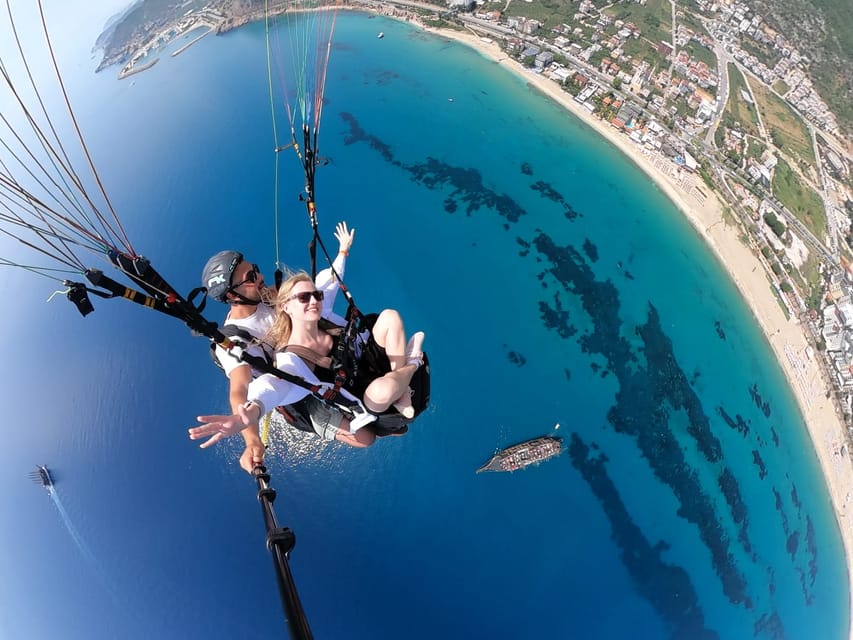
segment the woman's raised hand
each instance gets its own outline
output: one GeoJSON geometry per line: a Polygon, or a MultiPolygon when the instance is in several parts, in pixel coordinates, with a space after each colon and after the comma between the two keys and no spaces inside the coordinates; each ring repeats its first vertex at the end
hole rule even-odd
{"type": "Polygon", "coordinates": [[[354,239],[355,229],[350,230],[345,222],[340,222],[336,225],[335,236],[339,243],[339,253],[348,254],[354,239]]]}

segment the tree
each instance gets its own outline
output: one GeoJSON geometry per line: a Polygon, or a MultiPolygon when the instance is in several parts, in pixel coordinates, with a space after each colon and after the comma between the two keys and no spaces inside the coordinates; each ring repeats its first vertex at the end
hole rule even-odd
{"type": "Polygon", "coordinates": [[[821,287],[816,285],[812,287],[810,292],[805,301],[807,308],[818,311],[820,310],[824,295],[821,287]]]}
{"type": "Polygon", "coordinates": [[[767,211],[763,218],[765,223],[773,230],[774,234],[781,239],[784,238],[786,230],[785,224],[781,222],[772,211],[767,211]]]}
{"type": "Polygon", "coordinates": [[[777,129],[773,128],[771,130],[771,139],[773,143],[777,148],[782,149],[784,145],[782,139],[781,135],[777,129]]]}
{"type": "Polygon", "coordinates": [[[613,87],[618,90],[621,88],[622,84],[622,80],[619,76],[613,78],[612,85],[613,87]]]}

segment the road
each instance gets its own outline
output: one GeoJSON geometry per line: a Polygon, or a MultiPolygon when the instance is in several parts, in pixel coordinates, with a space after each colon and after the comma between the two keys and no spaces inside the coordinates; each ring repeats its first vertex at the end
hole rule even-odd
{"type": "Polygon", "coordinates": [[[676,0],[669,0],[671,5],[671,44],[672,48],[671,61],[669,71],[670,79],[673,75],[674,67],[677,53],[676,46],[676,0]]]}

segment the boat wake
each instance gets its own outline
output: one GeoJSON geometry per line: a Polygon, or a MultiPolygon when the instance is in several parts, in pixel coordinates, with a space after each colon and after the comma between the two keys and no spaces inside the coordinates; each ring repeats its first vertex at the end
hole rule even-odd
{"type": "Polygon", "coordinates": [[[117,609],[124,612],[125,617],[129,620],[137,618],[128,607],[121,597],[118,588],[110,578],[73,522],[53,484],[45,487],[49,496],[61,518],[63,525],[79,551],[85,563],[100,583],[117,609]]]}
{"type": "Polygon", "coordinates": [[[74,542],[86,562],[103,577],[105,577],[99,563],[72,521],[61,500],[57,492],[55,487],[51,485],[46,487],[48,494],[57,510],[68,533],[74,542]]]}
{"type": "MultiPolygon", "coordinates": [[[[163,637],[163,631],[151,627],[152,619],[141,610],[138,602],[134,603],[128,601],[128,595],[123,593],[105,570],[74,523],[53,484],[45,487],[51,500],[59,514],[65,528],[81,555],[85,564],[95,577],[116,609],[120,611],[125,622],[129,624],[141,633],[140,637],[163,637]]],[[[160,589],[167,589],[172,592],[170,587],[161,585],[160,589]]],[[[173,595],[177,602],[178,595],[173,595]]],[[[133,594],[138,597],[138,592],[133,594]]]]}

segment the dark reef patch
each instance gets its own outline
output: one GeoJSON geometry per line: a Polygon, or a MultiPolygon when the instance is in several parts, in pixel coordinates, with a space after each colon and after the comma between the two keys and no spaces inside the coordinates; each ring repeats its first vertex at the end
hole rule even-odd
{"type": "Polygon", "coordinates": [[[398,73],[387,70],[383,70],[378,72],[374,75],[375,81],[378,86],[382,86],[387,85],[396,80],[400,77],[398,73]]]}
{"type": "Polygon", "coordinates": [[[527,359],[521,354],[515,351],[509,350],[507,354],[509,361],[519,367],[523,366],[527,363],[527,359]]]}
{"type": "Polygon", "coordinates": [[[738,483],[731,471],[726,466],[718,477],[718,485],[729,507],[734,522],[739,525],[738,539],[746,552],[751,553],[752,548],[748,532],[748,512],[741,495],[738,483]]]}
{"type": "Polygon", "coordinates": [[[744,420],[742,416],[738,413],[734,419],[719,405],[716,410],[729,427],[737,431],[742,435],[745,436],[749,435],[750,431],[748,422],[744,420]]]}
{"type": "MultiPolygon", "coordinates": [[[[624,268],[622,261],[617,262],[617,266],[620,270],[625,278],[629,280],[633,280],[635,279],[631,272],[624,268]]],[[[632,256],[630,261],[634,260],[632,256]]]]}
{"type": "Polygon", "coordinates": [[[531,189],[537,192],[543,197],[562,206],[566,218],[572,220],[576,219],[580,215],[565,198],[564,196],[555,189],[550,184],[540,180],[531,185],[531,189]]]}
{"type": "Polygon", "coordinates": [[[796,486],[792,484],[791,489],[791,500],[793,505],[799,510],[802,506],[798,496],[798,494],[796,486]]]}
{"type": "Polygon", "coordinates": [[[528,176],[532,176],[533,174],[533,170],[531,164],[527,162],[522,162],[521,167],[521,173],[524,175],[528,176]]]}
{"type": "Polygon", "coordinates": [[[774,486],[772,489],[774,495],[776,511],[780,514],[783,530],[783,531],[787,537],[790,533],[790,529],[787,515],[784,509],[784,505],[781,494],[774,486]]]}
{"type": "Polygon", "coordinates": [[[754,625],[754,636],[757,637],[759,636],[768,637],[772,640],[784,640],[785,636],[784,628],[780,619],[778,612],[774,611],[770,614],[764,614],[758,619],[754,625]]]}
{"type": "Polygon", "coordinates": [[[516,242],[523,248],[519,253],[519,257],[525,257],[529,254],[531,245],[527,241],[520,237],[516,237],[516,242]]]}
{"type": "Polygon", "coordinates": [[[715,321],[714,325],[715,329],[716,332],[719,338],[725,341],[726,340],[726,336],[725,332],[722,327],[720,321],[715,321]]]}
{"type": "Polygon", "coordinates": [[[792,559],[795,559],[799,543],[799,532],[795,531],[787,536],[786,545],[786,550],[792,559]]]}
{"type": "Polygon", "coordinates": [[[818,572],[817,557],[817,546],[815,538],[815,531],[813,523],[810,516],[806,516],[806,547],[810,558],[809,561],[809,568],[810,586],[814,587],[818,572]]]}
{"type": "Polygon", "coordinates": [[[796,569],[800,582],[804,601],[808,607],[813,603],[813,598],[810,593],[806,583],[806,574],[802,567],[798,566],[797,565],[796,569]]]}
{"type": "Polygon", "coordinates": [[[687,573],[682,567],[665,562],[661,556],[670,546],[662,541],[652,545],[632,519],[606,469],[607,458],[603,454],[591,455],[591,447],[587,446],[577,434],[573,432],[568,451],[573,465],[580,473],[600,503],[611,526],[611,537],[621,551],[621,558],[637,590],[655,609],[667,624],[672,638],[689,638],[693,640],[711,640],[719,637],[717,633],[705,627],[704,617],[696,591],[687,573]]]}
{"type": "Polygon", "coordinates": [[[348,134],[344,136],[344,145],[350,145],[361,142],[367,143],[370,148],[380,153],[384,160],[398,166],[401,164],[395,160],[390,146],[383,142],[378,138],[367,133],[360,125],[356,119],[352,114],[345,112],[341,112],[341,118],[349,125],[350,129],[348,134]]]}
{"type": "Polygon", "coordinates": [[[486,187],[483,182],[482,175],[477,169],[457,167],[444,163],[434,158],[428,158],[425,162],[410,165],[405,167],[414,181],[434,190],[449,187],[453,189],[449,197],[466,204],[465,211],[468,216],[482,208],[491,208],[510,223],[516,223],[527,212],[507,194],[499,194],[486,187]]]}
{"type": "Polygon", "coordinates": [[[763,480],[767,475],[766,466],[760,454],[758,449],[752,451],[754,465],[758,467],[759,471],[759,478],[763,480]]]}
{"type": "Polygon", "coordinates": [[[481,173],[475,169],[456,167],[432,158],[427,158],[425,162],[406,165],[396,160],[390,146],[377,137],[365,131],[351,113],[343,112],[340,116],[349,127],[349,131],[344,137],[344,143],[348,145],[363,142],[379,153],[386,161],[407,171],[413,181],[421,184],[433,190],[449,187],[453,189],[444,202],[445,211],[452,214],[459,209],[461,203],[465,205],[465,211],[468,216],[482,208],[491,208],[506,220],[504,228],[508,229],[508,223],[516,223],[527,212],[509,196],[495,192],[484,185],[481,173]]]}
{"type": "Polygon", "coordinates": [[[792,528],[783,508],[782,494],[774,488],[773,491],[776,503],[776,509],[780,513],[784,532],[786,539],[786,550],[791,557],[792,561],[797,562],[798,553],[802,564],[802,554],[808,555],[808,572],[800,565],[796,565],[795,568],[799,576],[804,601],[807,605],[811,605],[814,599],[812,592],[815,585],[818,570],[817,561],[817,551],[814,526],[809,515],[802,516],[801,503],[795,486],[791,485],[791,501],[797,509],[797,519],[805,524],[805,535],[799,530],[792,528]],[[805,544],[800,544],[803,537],[805,544]]]}
{"type": "Polygon", "coordinates": [[[583,243],[583,250],[589,260],[594,263],[598,261],[599,257],[597,246],[593,243],[587,238],[583,243]]]}
{"type": "Polygon", "coordinates": [[[771,413],[771,409],[768,402],[764,401],[758,390],[757,384],[753,383],[749,388],[750,395],[757,408],[759,408],[766,417],[770,417],[771,413]]]}
{"type": "Polygon", "coordinates": [[[574,336],[577,332],[577,328],[570,323],[570,316],[569,312],[563,309],[558,292],[553,295],[553,307],[546,301],[539,301],[539,307],[540,313],[544,326],[549,329],[554,330],[561,338],[566,339],[574,336]]]}

